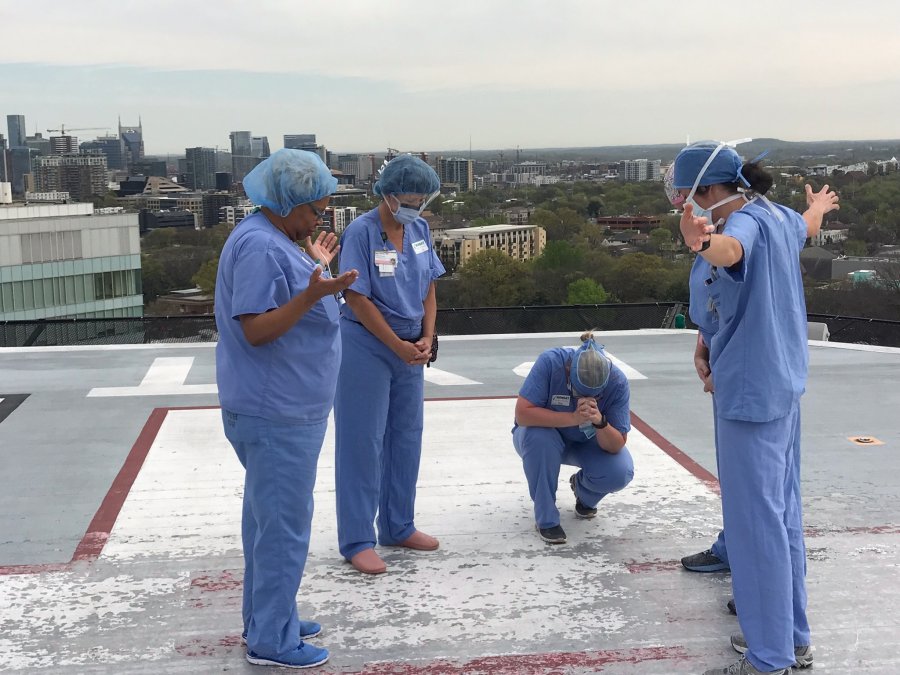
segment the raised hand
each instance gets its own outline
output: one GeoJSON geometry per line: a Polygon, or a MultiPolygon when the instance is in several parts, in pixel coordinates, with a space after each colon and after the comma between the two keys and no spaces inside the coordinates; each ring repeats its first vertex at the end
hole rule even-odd
{"type": "Polygon", "coordinates": [[[315,260],[325,266],[328,266],[339,250],[338,237],[332,232],[328,232],[320,231],[314,241],[308,236],[304,243],[304,247],[308,254],[315,260]]]}
{"type": "Polygon", "coordinates": [[[707,217],[695,217],[693,214],[693,203],[686,203],[681,216],[680,225],[680,229],[686,245],[694,252],[699,251],[703,243],[709,240],[710,236],[715,230],[715,226],[708,222],[707,217]]]}
{"type": "Polygon", "coordinates": [[[308,290],[317,300],[328,295],[332,295],[347,289],[358,278],[358,271],[354,269],[346,272],[336,277],[322,277],[323,269],[317,266],[310,276],[308,290]]]}
{"type": "Polygon", "coordinates": [[[814,192],[810,184],[805,185],[807,205],[810,210],[817,210],[823,215],[840,208],[839,203],[839,197],[836,192],[829,190],[829,186],[826,184],[818,192],[814,192]]]}

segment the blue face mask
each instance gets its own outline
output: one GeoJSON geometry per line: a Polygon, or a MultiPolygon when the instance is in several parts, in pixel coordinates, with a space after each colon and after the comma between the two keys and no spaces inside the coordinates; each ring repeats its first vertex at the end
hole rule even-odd
{"type": "Polygon", "coordinates": [[[419,209],[404,206],[400,205],[396,211],[392,211],[392,215],[397,222],[404,225],[412,223],[419,217],[420,213],[419,209]]]}

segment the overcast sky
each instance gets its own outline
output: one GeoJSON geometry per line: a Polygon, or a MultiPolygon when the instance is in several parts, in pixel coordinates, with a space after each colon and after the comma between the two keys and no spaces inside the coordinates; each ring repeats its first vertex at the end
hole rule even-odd
{"type": "MultiPolygon", "coordinates": [[[[228,147],[230,130],[252,130],[255,135],[268,135],[272,149],[281,148],[284,133],[316,133],[320,143],[335,151],[357,151],[465,149],[523,148],[683,142],[685,138],[775,137],[788,140],[900,138],[900,4],[894,0],[835,1],[831,0],[761,0],[739,3],[692,0],[456,0],[448,3],[429,0],[165,0],[142,2],[127,0],[48,0],[34,13],[28,3],[0,0],[0,131],[6,135],[5,114],[25,114],[29,134],[57,127],[110,127],[143,119],[146,153],[183,153],[186,146],[228,147]]],[[[98,132],[72,132],[86,140],[98,132]]]]}

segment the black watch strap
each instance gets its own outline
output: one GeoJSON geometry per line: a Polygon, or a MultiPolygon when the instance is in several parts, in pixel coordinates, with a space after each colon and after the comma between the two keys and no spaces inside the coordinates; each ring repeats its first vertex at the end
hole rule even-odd
{"type": "Polygon", "coordinates": [[[702,243],[700,248],[699,250],[700,252],[705,251],[710,248],[711,243],[711,239],[708,239],[702,243]]]}
{"type": "Polygon", "coordinates": [[[592,426],[597,429],[602,429],[608,426],[608,421],[605,416],[606,415],[601,414],[601,422],[602,423],[598,424],[592,422],[592,426]]]}

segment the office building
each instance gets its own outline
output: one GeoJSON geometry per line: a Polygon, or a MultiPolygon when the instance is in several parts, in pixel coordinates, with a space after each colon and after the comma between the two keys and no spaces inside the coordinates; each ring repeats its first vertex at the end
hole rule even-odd
{"type": "Polygon", "coordinates": [[[234,182],[241,182],[250,171],[265,158],[271,155],[267,137],[263,136],[254,137],[250,131],[234,131],[230,133],[231,147],[232,173],[234,182]]]}
{"type": "Polygon", "coordinates": [[[656,160],[639,159],[637,160],[625,160],[618,163],[618,176],[619,180],[628,181],[657,181],[661,180],[661,170],[660,172],[661,160],[656,160]]]}
{"type": "Polygon", "coordinates": [[[447,159],[439,157],[436,162],[436,170],[441,182],[442,189],[460,191],[465,192],[474,190],[474,169],[472,160],[460,158],[449,158],[447,159]]]}
{"type": "Polygon", "coordinates": [[[5,137],[1,132],[0,134],[0,183],[5,183],[9,182],[7,164],[7,145],[5,137]]]}
{"type": "Polygon", "coordinates": [[[32,152],[28,147],[22,146],[17,147],[11,147],[7,152],[7,173],[8,179],[12,186],[12,191],[15,196],[20,196],[33,188],[32,165],[32,152]]]}
{"type": "Polygon", "coordinates": [[[69,135],[62,135],[60,136],[51,136],[49,140],[50,142],[50,155],[60,155],[77,154],[79,151],[77,137],[69,135]]]}
{"type": "Polygon", "coordinates": [[[318,147],[315,134],[287,134],[283,136],[284,148],[305,150],[307,151],[316,152],[318,147]]]}
{"type": "Polygon", "coordinates": [[[497,250],[517,260],[526,261],[540,256],[546,245],[546,232],[542,227],[531,225],[513,225],[506,224],[443,230],[440,234],[434,233],[434,248],[446,269],[451,272],[464,265],[471,256],[482,250],[497,250]]]}
{"type": "Polygon", "coordinates": [[[7,115],[8,137],[9,148],[26,147],[26,132],[25,119],[24,115],[7,115]]]}
{"type": "Polygon", "coordinates": [[[118,135],[121,140],[122,144],[125,167],[126,171],[132,172],[131,166],[144,159],[144,144],[142,132],[142,124],[140,116],[138,126],[132,126],[122,125],[120,117],[118,121],[118,135]]]}
{"type": "Polygon", "coordinates": [[[0,320],[33,320],[49,318],[131,317],[142,315],[141,264],[137,214],[97,215],[90,203],[30,206],[0,206],[0,320]]]}
{"type": "Polygon", "coordinates": [[[230,171],[217,171],[215,174],[215,189],[218,191],[226,191],[231,189],[233,181],[232,180],[232,175],[230,171]]]}
{"type": "Polygon", "coordinates": [[[108,191],[108,176],[105,156],[99,155],[71,154],[73,155],[53,155],[46,157],[36,157],[33,162],[34,168],[36,192],[67,191],[75,201],[87,201],[93,195],[105,195],[108,191]]]}
{"type": "Polygon", "coordinates": [[[185,184],[189,189],[198,190],[210,190],[215,189],[215,182],[216,152],[214,148],[195,147],[186,149],[185,176],[185,184]]]}
{"type": "Polygon", "coordinates": [[[82,142],[79,147],[82,153],[91,154],[103,154],[107,160],[107,167],[109,171],[126,171],[126,166],[124,144],[120,137],[113,135],[101,136],[91,141],[82,142]]]}
{"type": "Polygon", "coordinates": [[[47,156],[51,154],[51,143],[50,138],[44,138],[40,132],[36,132],[33,136],[26,137],[26,146],[32,150],[32,155],[43,156],[47,156]]]}
{"type": "Polygon", "coordinates": [[[202,213],[202,226],[207,228],[212,227],[220,223],[220,215],[222,208],[229,206],[234,206],[237,202],[237,197],[227,191],[221,192],[206,192],[201,195],[202,213]]]}
{"type": "Polygon", "coordinates": [[[132,162],[128,169],[128,175],[135,176],[139,175],[160,177],[164,178],[168,176],[168,169],[165,161],[157,159],[149,159],[145,158],[139,161],[132,162]]]}

